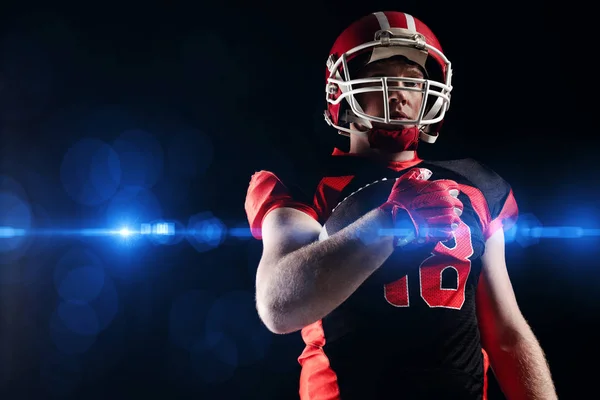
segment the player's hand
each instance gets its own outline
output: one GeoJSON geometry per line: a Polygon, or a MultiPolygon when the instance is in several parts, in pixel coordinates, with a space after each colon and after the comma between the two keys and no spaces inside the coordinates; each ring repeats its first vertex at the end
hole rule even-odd
{"type": "Polygon", "coordinates": [[[453,232],[458,226],[463,209],[463,203],[458,199],[459,187],[455,181],[449,180],[439,180],[429,181],[432,172],[424,168],[414,168],[396,180],[387,201],[380,208],[387,211],[391,211],[395,226],[399,226],[408,219],[414,230],[410,235],[395,235],[395,245],[403,245],[416,239],[418,243],[445,241],[453,238],[453,232]]]}

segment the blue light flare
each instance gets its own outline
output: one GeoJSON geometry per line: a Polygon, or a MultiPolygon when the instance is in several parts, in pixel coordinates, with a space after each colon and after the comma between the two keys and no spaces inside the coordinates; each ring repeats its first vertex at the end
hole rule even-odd
{"type": "Polygon", "coordinates": [[[19,229],[11,227],[0,227],[0,239],[3,238],[12,238],[20,236],[24,236],[26,232],[25,229],[19,229]]]}
{"type": "Polygon", "coordinates": [[[68,236],[93,237],[110,236],[119,236],[124,238],[139,235],[171,236],[175,235],[175,223],[169,222],[160,222],[152,224],[146,223],[141,224],[139,229],[134,229],[128,226],[122,226],[116,229],[104,228],[56,228],[52,229],[44,228],[36,229],[38,228],[25,229],[8,226],[0,226],[0,239],[7,239],[24,236],[49,236],[53,237],[68,236]]]}
{"type": "MultiPolygon", "coordinates": [[[[59,239],[69,237],[92,238],[112,237],[127,242],[147,238],[152,244],[165,245],[179,244],[185,238],[199,253],[217,248],[228,238],[236,240],[247,240],[252,237],[250,229],[243,224],[236,224],[229,226],[208,211],[191,216],[187,225],[177,221],[158,220],[136,224],[130,223],[124,223],[112,228],[53,228],[17,227],[9,225],[0,225],[0,243],[25,237],[47,237],[59,239]]],[[[516,225],[505,232],[505,239],[507,243],[515,243],[525,248],[538,243],[542,240],[570,240],[600,237],[600,228],[586,228],[578,226],[542,226],[541,222],[530,213],[522,217],[516,225]]],[[[393,235],[404,236],[410,233],[405,227],[395,229],[381,229],[378,235],[385,236],[393,235]]]]}
{"type": "MultiPolygon", "coordinates": [[[[107,236],[119,236],[125,238],[138,235],[143,236],[170,236],[179,235],[204,236],[208,242],[219,241],[226,228],[220,224],[216,224],[211,221],[200,229],[175,229],[176,223],[141,223],[139,230],[124,226],[116,229],[100,228],[63,229],[59,228],[53,229],[24,229],[7,226],[0,226],[0,240],[26,236],[49,236],[53,237],[68,236],[98,237],[107,236]]],[[[542,238],[551,239],[573,239],[589,237],[600,237],[600,228],[586,228],[571,226],[554,226],[556,227],[512,228],[505,236],[519,236],[536,239],[542,238]]],[[[237,238],[250,238],[251,234],[249,229],[237,227],[228,230],[228,235],[237,238]]],[[[394,234],[402,236],[409,232],[405,229],[382,229],[378,231],[382,237],[394,234]]]]}

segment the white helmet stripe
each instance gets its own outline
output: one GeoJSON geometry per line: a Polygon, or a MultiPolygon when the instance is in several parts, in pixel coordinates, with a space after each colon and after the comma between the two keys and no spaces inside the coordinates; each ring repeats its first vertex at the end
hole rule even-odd
{"type": "Polygon", "coordinates": [[[373,13],[376,17],[379,23],[381,30],[388,30],[391,28],[388,20],[386,16],[383,12],[377,12],[373,13]]]}
{"type": "Polygon", "coordinates": [[[412,15],[406,14],[405,12],[404,16],[405,14],[407,25],[407,29],[412,33],[416,33],[416,28],[415,21],[412,15]]]}
{"type": "MultiPolygon", "coordinates": [[[[384,12],[376,12],[372,14],[377,18],[377,19],[380,26],[381,30],[387,30],[391,29],[389,22],[384,12]]],[[[407,26],[407,30],[413,33],[416,33],[416,27],[414,18],[412,15],[404,13],[406,20],[407,26]]]]}

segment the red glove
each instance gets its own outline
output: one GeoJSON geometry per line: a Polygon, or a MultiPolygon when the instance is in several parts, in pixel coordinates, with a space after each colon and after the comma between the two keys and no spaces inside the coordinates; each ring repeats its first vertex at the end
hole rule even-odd
{"type": "Polygon", "coordinates": [[[463,203],[458,199],[459,187],[455,181],[449,180],[440,180],[428,181],[432,174],[429,170],[422,168],[414,168],[396,180],[387,201],[379,208],[385,211],[391,211],[394,221],[394,226],[398,227],[403,214],[408,216],[414,228],[414,232],[407,235],[395,235],[394,245],[403,245],[416,238],[418,243],[445,241],[453,238],[453,232],[458,226],[463,209],[463,203]],[[405,214],[399,210],[405,210],[405,214]]]}

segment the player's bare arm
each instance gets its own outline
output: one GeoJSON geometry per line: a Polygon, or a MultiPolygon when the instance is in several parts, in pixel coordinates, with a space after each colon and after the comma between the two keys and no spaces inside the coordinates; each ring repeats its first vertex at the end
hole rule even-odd
{"type": "Polygon", "coordinates": [[[491,366],[503,391],[508,399],[539,399],[549,400],[557,398],[549,368],[542,349],[520,310],[506,269],[504,235],[503,230],[501,228],[486,241],[486,249],[482,257],[482,271],[477,292],[477,307],[483,348],[489,353],[491,366]]]}
{"type": "Polygon", "coordinates": [[[393,252],[393,236],[375,236],[373,240],[365,241],[359,238],[361,232],[374,232],[392,227],[392,219],[390,214],[378,209],[372,211],[342,230],[321,241],[317,240],[322,228],[320,224],[305,213],[292,208],[284,207],[271,211],[264,219],[262,227],[263,245],[263,253],[258,268],[256,282],[256,297],[258,313],[265,324],[272,332],[282,334],[296,331],[320,319],[336,308],[352,294],[393,252]]]}
{"type": "Polygon", "coordinates": [[[273,332],[286,333],[298,330],[326,316],[352,295],[364,281],[388,259],[397,243],[409,237],[419,237],[420,242],[435,241],[452,237],[453,224],[457,226],[463,205],[457,198],[458,186],[452,181],[440,181],[429,182],[430,171],[416,168],[396,180],[386,202],[323,240],[317,240],[322,229],[321,225],[304,212],[288,207],[276,209],[265,216],[262,225],[263,253],[257,274],[257,307],[263,321],[273,332]],[[393,231],[398,218],[413,224],[414,233],[402,233],[398,235],[379,235],[380,231],[393,231]]]}

